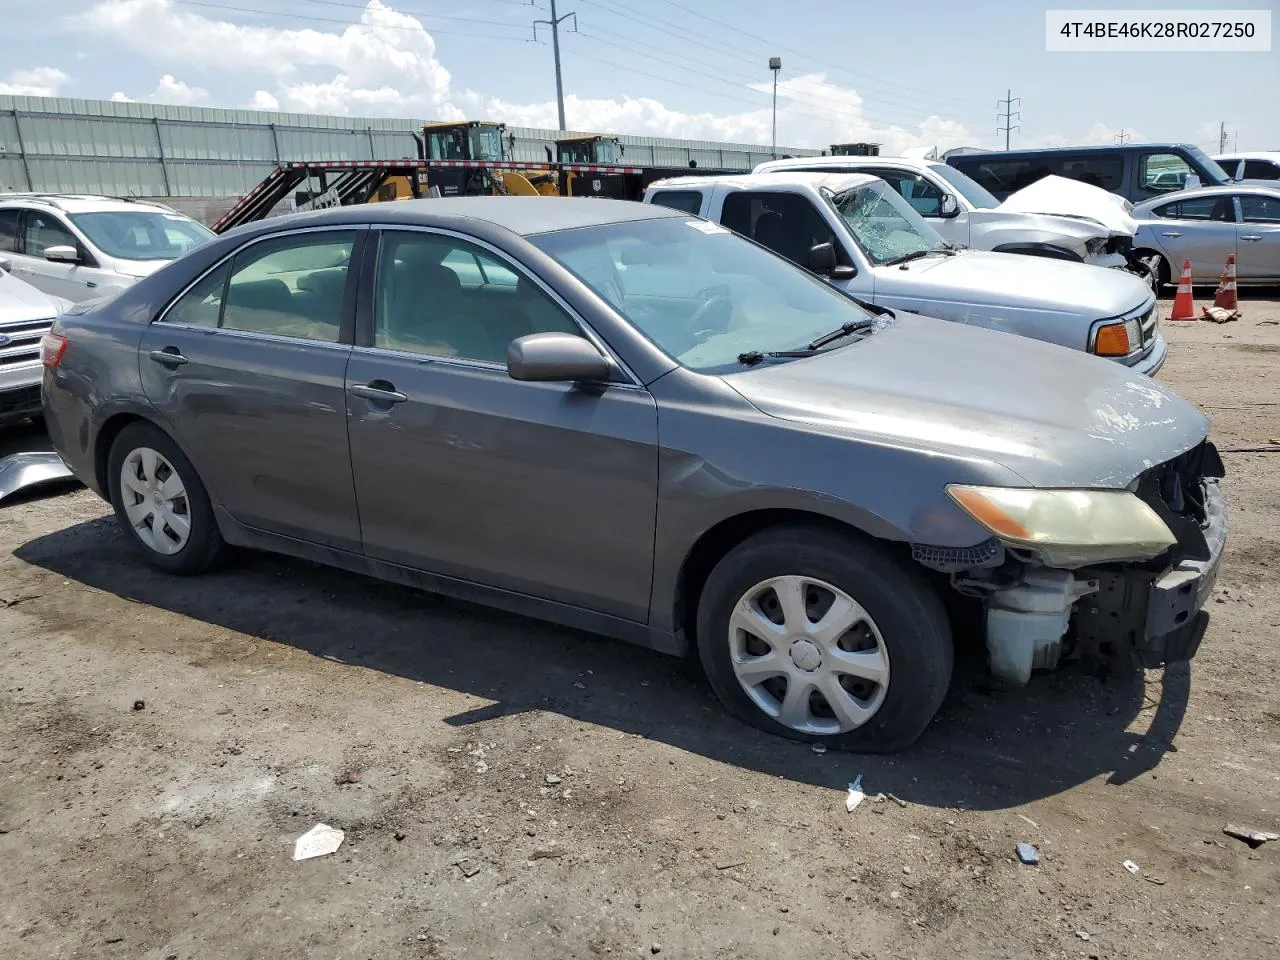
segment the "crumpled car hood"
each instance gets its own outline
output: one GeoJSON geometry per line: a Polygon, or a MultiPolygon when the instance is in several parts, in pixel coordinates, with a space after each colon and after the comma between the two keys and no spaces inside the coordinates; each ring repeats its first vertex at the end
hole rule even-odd
{"type": "Polygon", "coordinates": [[[1137,223],[1130,215],[1132,206],[1123,198],[1097,187],[1055,175],[1050,175],[1012,194],[995,209],[1015,212],[1048,214],[1094,220],[1114,232],[1131,236],[1137,231],[1137,223]]]}
{"type": "Polygon", "coordinates": [[[822,428],[868,442],[997,463],[1035,487],[1125,488],[1139,473],[1192,448],[1207,436],[1209,421],[1200,411],[1159,383],[1108,360],[1019,337],[902,313],[895,320],[862,340],[808,358],[768,363],[722,378],[765,415],[822,428]]]}

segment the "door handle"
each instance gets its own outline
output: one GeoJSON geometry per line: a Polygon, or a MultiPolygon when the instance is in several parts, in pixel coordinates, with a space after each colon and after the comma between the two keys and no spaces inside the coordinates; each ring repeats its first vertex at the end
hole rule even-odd
{"type": "Polygon", "coordinates": [[[179,366],[188,363],[188,359],[179,352],[177,348],[169,347],[164,349],[151,351],[149,355],[151,360],[166,366],[179,366]]]}
{"type": "Polygon", "coordinates": [[[1173,238],[1179,237],[1182,235],[1180,232],[1173,231],[1161,233],[1163,236],[1173,238]]]}
{"type": "Polygon", "coordinates": [[[349,393],[355,396],[378,403],[393,404],[405,402],[408,398],[406,394],[395,390],[394,386],[386,381],[373,381],[366,385],[354,385],[349,388],[349,393]]]}
{"type": "Polygon", "coordinates": [[[1240,238],[1241,240],[1253,242],[1262,240],[1261,235],[1242,235],[1240,238]]]}

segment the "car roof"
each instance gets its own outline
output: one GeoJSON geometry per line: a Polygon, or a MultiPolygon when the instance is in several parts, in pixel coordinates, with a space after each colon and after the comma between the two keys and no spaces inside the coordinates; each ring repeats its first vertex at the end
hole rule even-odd
{"type": "Polygon", "coordinates": [[[84,194],[29,193],[0,193],[0,205],[16,205],[30,208],[55,209],[68,213],[106,212],[147,210],[166,212],[175,212],[162,203],[157,202],[84,194]]]}
{"type": "Polygon", "coordinates": [[[918,170],[933,165],[944,165],[941,161],[889,156],[817,156],[763,161],[754,168],[754,173],[776,172],[786,170],[799,170],[830,167],[837,169],[852,166],[886,164],[905,166],[918,170]]]}
{"type": "Polygon", "coordinates": [[[1167,143],[1127,143],[1123,145],[1101,145],[1052,147],[1012,150],[990,150],[952,154],[947,157],[948,162],[952,159],[981,159],[993,157],[1013,157],[1027,155],[1070,153],[1113,152],[1156,149],[1179,149],[1186,150],[1195,149],[1194,144],[1166,142],[1167,143]]]}
{"type": "Polygon", "coordinates": [[[781,171],[722,176],[678,177],[653,182],[649,187],[684,187],[708,185],[730,186],[745,189],[762,189],[772,186],[803,186],[815,188],[823,187],[838,192],[880,179],[872,175],[856,173],[832,173],[787,170],[781,171]]]}
{"type": "Polygon", "coordinates": [[[1268,187],[1268,181],[1243,181],[1230,184],[1193,188],[1170,192],[1134,205],[1134,210],[1145,210],[1173,201],[1249,193],[1261,193],[1280,197],[1280,185],[1268,187]]]}
{"type": "Polygon", "coordinates": [[[1242,151],[1216,155],[1212,156],[1215,161],[1222,160],[1260,159],[1269,160],[1280,160],[1280,151],[1267,151],[1242,151]]]}
{"type": "MultiPolygon", "coordinates": [[[[290,225],[304,221],[308,224],[359,224],[376,223],[418,225],[445,225],[460,218],[484,221],[522,236],[529,236],[585,227],[686,215],[678,211],[631,201],[583,197],[575,198],[512,196],[475,196],[399,200],[390,202],[345,206],[289,216],[290,225]]],[[[279,223],[282,218],[274,218],[263,223],[279,223]]]]}

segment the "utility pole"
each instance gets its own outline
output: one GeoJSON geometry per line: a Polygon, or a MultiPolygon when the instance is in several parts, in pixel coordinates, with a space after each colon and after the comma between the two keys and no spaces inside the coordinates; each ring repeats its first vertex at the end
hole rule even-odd
{"type": "Polygon", "coordinates": [[[1114,140],[1117,145],[1123,145],[1130,139],[1130,135],[1127,134],[1123,128],[1117,135],[1116,133],[1114,140]]]}
{"type": "Polygon", "coordinates": [[[1011,131],[1020,129],[1020,125],[1012,125],[1012,120],[1020,118],[1020,112],[1015,112],[1011,110],[1013,103],[1020,103],[1020,98],[1012,98],[1010,88],[1005,99],[997,102],[998,107],[1003,106],[1003,111],[997,114],[997,121],[1004,120],[1003,126],[997,125],[997,133],[1003,132],[1005,136],[1005,150],[1010,150],[1010,137],[1011,131]]]}
{"type": "Polygon", "coordinates": [[[1228,136],[1225,127],[1225,121],[1220,121],[1219,146],[1218,153],[1225,153],[1228,140],[1228,136]]]}
{"type": "Polygon", "coordinates": [[[577,32],[576,12],[570,12],[563,15],[557,16],[556,0],[550,0],[550,20],[535,20],[533,25],[535,41],[538,37],[536,27],[541,24],[550,26],[552,34],[553,50],[555,69],[558,115],[559,130],[564,133],[567,129],[565,115],[559,40],[559,26],[563,21],[573,18],[574,32],[577,32]]]}
{"type": "Polygon", "coordinates": [[[769,67],[773,74],[773,96],[772,119],[772,150],[771,154],[773,158],[777,159],[777,89],[778,77],[781,67],[781,57],[771,57],[769,60],[769,67]]]}

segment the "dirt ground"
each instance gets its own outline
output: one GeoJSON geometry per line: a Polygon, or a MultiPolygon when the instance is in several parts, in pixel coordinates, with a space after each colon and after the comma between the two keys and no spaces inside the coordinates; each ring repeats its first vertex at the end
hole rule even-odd
{"type": "MultiPolygon", "coordinates": [[[[1132,682],[1102,682],[1079,668],[1037,677],[1025,691],[993,693],[984,685],[980,657],[967,649],[940,717],[912,751],[889,759],[813,752],[729,720],[694,673],[658,654],[285,559],[244,554],[213,576],[183,581],[152,573],[128,552],[103,503],[81,489],[0,508],[0,951],[5,958],[437,958],[713,957],[718,958],[1274,958],[1280,955],[1280,841],[1254,849],[1222,832],[1227,823],[1280,831],[1280,454],[1227,453],[1231,538],[1200,657],[1132,682]],[[294,839],[319,821],[347,831],[336,855],[295,863],[294,839]],[[845,783],[861,772],[866,789],[902,798],[844,811],[845,783]],[[1024,867],[1013,854],[1019,840],[1036,844],[1043,863],[1024,867]]],[[[1240,323],[1167,325],[1172,354],[1160,377],[1212,415],[1217,443],[1227,450],[1280,437],[1280,325],[1280,301],[1250,298],[1240,323]]]]}

